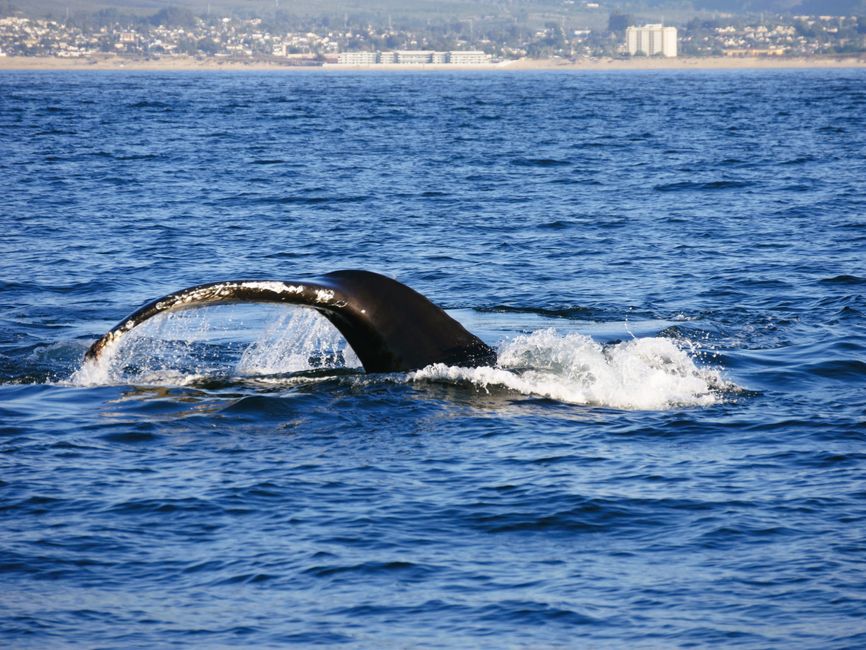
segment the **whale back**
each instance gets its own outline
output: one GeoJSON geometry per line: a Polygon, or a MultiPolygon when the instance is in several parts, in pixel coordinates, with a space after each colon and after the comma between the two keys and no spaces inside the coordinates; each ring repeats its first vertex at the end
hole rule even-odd
{"type": "Polygon", "coordinates": [[[361,270],[332,272],[310,282],[243,280],[208,283],[181,290],[148,303],[126,318],[95,342],[84,357],[96,360],[105,349],[141,323],[160,313],[226,303],[283,303],[310,307],[322,313],[344,336],[367,372],[392,372],[418,369],[434,363],[465,366],[494,365],[496,352],[424,296],[405,285],[383,275],[361,270]]]}

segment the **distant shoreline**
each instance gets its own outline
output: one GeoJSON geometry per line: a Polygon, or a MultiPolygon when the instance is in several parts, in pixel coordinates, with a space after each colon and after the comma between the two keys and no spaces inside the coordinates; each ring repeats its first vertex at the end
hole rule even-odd
{"type": "Polygon", "coordinates": [[[866,57],[826,57],[804,58],[746,57],[716,57],[656,59],[639,58],[629,59],[588,59],[575,62],[553,59],[528,59],[483,65],[351,65],[329,64],[322,66],[295,66],[266,61],[243,61],[183,57],[149,60],[118,57],[83,58],[29,57],[7,57],[0,57],[0,70],[37,71],[125,70],[130,71],[274,71],[299,72],[370,71],[541,71],[678,70],[853,68],[866,68],[866,57]]]}

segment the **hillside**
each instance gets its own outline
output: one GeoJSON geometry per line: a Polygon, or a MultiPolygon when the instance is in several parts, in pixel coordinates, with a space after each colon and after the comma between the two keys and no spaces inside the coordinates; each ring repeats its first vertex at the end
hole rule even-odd
{"type": "Polygon", "coordinates": [[[661,16],[673,20],[708,12],[743,13],[774,12],[829,15],[866,15],[866,0],[597,0],[598,7],[587,7],[585,0],[0,0],[0,16],[16,11],[31,16],[61,15],[106,10],[148,15],[168,7],[187,9],[197,14],[238,15],[272,15],[277,11],[298,15],[326,15],[364,17],[370,19],[404,18],[420,20],[455,18],[506,18],[519,20],[583,16],[599,18],[615,12],[626,12],[640,16],[661,16]]]}

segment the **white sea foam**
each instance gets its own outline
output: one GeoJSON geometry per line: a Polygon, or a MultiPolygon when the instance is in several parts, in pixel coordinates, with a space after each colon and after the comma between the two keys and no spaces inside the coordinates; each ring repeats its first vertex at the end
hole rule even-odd
{"type": "Polygon", "coordinates": [[[464,368],[436,364],[408,374],[410,381],[468,382],[484,389],[494,386],[500,386],[523,394],[544,397],[568,403],[628,409],[657,410],[688,406],[709,406],[721,400],[719,393],[724,384],[718,371],[697,366],[691,353],[670,339],[650,337],[604,346],[586,336],[576,333],[561,335],[551,328],[514,338],[500,346],[498,367],[464,368]]]}

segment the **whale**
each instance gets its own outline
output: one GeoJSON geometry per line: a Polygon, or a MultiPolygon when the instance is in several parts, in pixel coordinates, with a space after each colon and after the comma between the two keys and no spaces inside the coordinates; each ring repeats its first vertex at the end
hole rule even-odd
{"type": "Polygon", "coordinates": [[[389,277],[365,270],[340,270],[310,280],[294,281],[272,280],[237,280],[219,281],[188,287],[149,302],[132,313],[94,342],[85,354],[85,361],[96,361],[111,347],[136,327],[159,314],[219,304],[244,303],[274,303],[300,306],[315,309],[333,324],[356,354],[366,373],[398,372],[415,370],[439,363],[451,366],[475,367],[496,365],[497,355],[493,349],[420,293],[389,277]]]}

